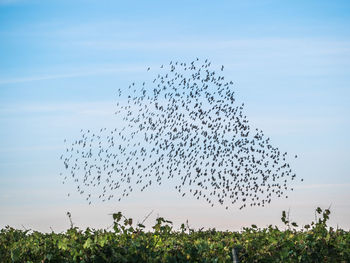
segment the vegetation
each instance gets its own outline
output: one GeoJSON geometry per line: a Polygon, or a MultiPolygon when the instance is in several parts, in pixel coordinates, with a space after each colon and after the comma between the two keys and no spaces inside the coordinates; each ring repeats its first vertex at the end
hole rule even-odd
{"type": "Polygon", "coordinates": [[[87,229],[83,231],[73,226],[64,233],[45,233],[17,230],[8,226],[0,231],[0,256],[1,262],[124,262],[233,262],[232,248],[237,254],[239,262],[350,262],[350,232],[326,227],[330,211],[317,208],[315,221],[298,229],[298,225],[294,222],[290,222],[288,216],[284,210],[282,214],[282,221],[286,226],[284,230],[271,226],[261,229],[255,225],[245,228],[241,232],[219,231],[213,229],[196,231],[183,224],[178,231],[174,230],[171,222],[159,217],[153,227],[153,231],[149,232],[144,230],[145,226],[141,224],[134,225],[132,219],[124,217],[121,212],[113,214],[114,231],[98,230],[87,229]]]}

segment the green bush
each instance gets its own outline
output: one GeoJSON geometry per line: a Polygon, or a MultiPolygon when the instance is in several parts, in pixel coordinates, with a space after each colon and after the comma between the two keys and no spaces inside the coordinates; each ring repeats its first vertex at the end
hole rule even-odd
{"type": "Polygon", "coordinates": [[[101,262],[232,262],[232,248],[236,251],[240,262],[350,262],[350,232],[326,227],[330,211],[317,208],[316,212],[319,218],[310,224],[298,229],[298,225],[294,222],[290,222],[284,210],[282,214],[282,221],[286,226],[286,230],[281,230],[276,227],[271,226],[261,229],[254,225],[244,228],[242,232],[218,231],[214,229],[196,231],[187,227],[183,223],[179,231],[174,230],[171,222],[159,217],[153,227],[153,231],[149,232],[144,231],[145,226],[141,224],[133,225],[132,219],[124,217],[120,212],[113,214],[114,227],[112,231],[87,229],[83,231],[73,226],[64,233],[58,234],[53,232],[48,234],[43,233],[18,230],[8,227],[0,231],[0,256],[1,262],[78,262],[84,263],[101,262]]]}

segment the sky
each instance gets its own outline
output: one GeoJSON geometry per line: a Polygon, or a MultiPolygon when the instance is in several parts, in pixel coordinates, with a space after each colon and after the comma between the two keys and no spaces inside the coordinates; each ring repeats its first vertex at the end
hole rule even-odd
{"type": "Polygon", "coordinates": [[[65,212],[71,211],[73,222],[80,227],[108,228],[112,223],[111,213],[121,211],[127,216],[140,221],[153,210],[146,224],[151,226],[158,215],[173,221],[176,227],[187,220],[190,226],[234,230],[253,224],[264,227],[270,224],[279,225],[282,210],[290,211],[290,218],[304,225],[313,220],[316,207],[331,208],[330,225],[350,230],[350,176],[348,168],[350,161],[349,147],[350,109],[350,1],[198,1],[100,1],[94,0],[78,1],[0,0],[0,229],[8,225],[21,229],[26,228],[42,231],[64,231],[70,224],[65,212]],[[189,197],[181,197],[170,182],[164,186],[155,186],[142,193],[135,193],[121,202],[96,202],[89,206],[85,200],[72,191],[74,185],[63,185],[59,174],[64,166],[59,158],[64,148],[63,139],[72,140],[78,137],[82,128],[96,130],[102,127],[118,127],[122,125],[114,116],[118,88],[125,89],[131,82],[140,81],[147,76],[147,67],[156,68],[172,60],[189,62],[196,58],[209,59],[216,66],[225,65],[225,78],[234,81],[237,100],[245,103],[245,113],[252,126],[260,128],[281,150],[299,156],[290,163],[298,177],[305,180],[296,182],[288,199],[274,199],[268,207],[226,210],[220,206],[212,208],[202,201],[189,197]]]}

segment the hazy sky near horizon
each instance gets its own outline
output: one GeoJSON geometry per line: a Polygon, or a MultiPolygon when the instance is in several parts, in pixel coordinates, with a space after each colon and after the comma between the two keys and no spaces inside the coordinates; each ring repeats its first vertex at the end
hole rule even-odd
{"type": "Polygon", "coordinates": [[[153,209],[153,218],[158,214],[179,224],[187,220],[195,227],[215,227],[221,229],[239,229],[254,223],[262,227],[271,224],[279,224],[281,211],[290,209],[292,218],[302,223],[307,223],[314,218],[314,209],[318,206],[325,208],[331,207],[331,224],[350,229],[350,176],[348,167],[350,163],[350,30],[350,1],[173,1],[79,1],[0,0],[0,228],[8,225],[45,231],[66,229],[70,225],[65,212],[70,211],[76,224],[81,227],[106,227],[112,223],[110,213],[118,211],[140,220],[153,209]],[[231,209],[227,211],[220,207],[211,208],[205,203],[190,197],[181,197],[172,187],[171,182],[161,187],[155,186],[142,193],[135,193],[121,202],[95,203],[90,207],[77,193],[67,197],[73,186],[62,185],[59,174],[64,166],[58,158],[64,149],[63,140],[78,138],[81,127],[96,130],[102,127],[120,127],[114,116],[118,88],[125,89],[131,82],[144,80],[149,65],[156,75],[158,67],[173,60],[189,62],[196,58],[208,59],[218,67],[225,64],[225,79],[233,80],[238,102],[245,102],[245,113],[251,125],[262,129],[281,150],[300,157],[290,163],[299,178],[304,178],[304,182],[297,181],[288,199],[275,200],[266,208],[231,209]]]}

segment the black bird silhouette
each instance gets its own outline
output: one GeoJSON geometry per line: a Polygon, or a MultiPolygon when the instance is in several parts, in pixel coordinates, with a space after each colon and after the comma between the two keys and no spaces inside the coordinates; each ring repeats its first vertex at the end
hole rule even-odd
{"type": "MultiPolygon", "coordinates": [[[[126,90],[118,89],[118,96],[120,100],[117,105],[116,113],[125,123],[124,127],[111,129],[103,128],[95,132],[81,130],[81,137],[69,144],[61,157],[65,170],[63,182],[71,178],[76,185],[77,191],[91,204],[94,195],[104,202],[115,198],[119,201],[126,197],[139,185],[142,192],[153,184],[161,184],[163,180],[174,179],[176,184],[175,189],[184,197],[186,193],[205,201],[213,207],[216,202],[227,209],[236,204],[242,209],[248,206],[264,206],[272,201],[272,197],[283,197],[289,188],[288,183],[296,178],[286,160],[287,153],[272,145],[261,129],[251,129],[248,119],[243,113],[244,105],[236,102],[233,81],[225,82],[224,77],[211,69],[211,63],[206,59],[203,63],[198,58],[190,63],[175,61],[162,65],[152,81],[137,83],[133,82],[126,90]]],[[[220,71],[225,70],[222,65],[220,71]]]]}

